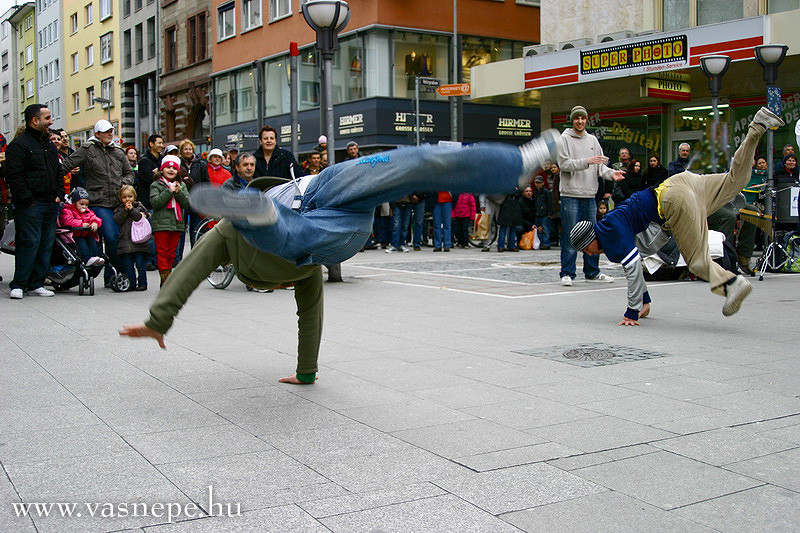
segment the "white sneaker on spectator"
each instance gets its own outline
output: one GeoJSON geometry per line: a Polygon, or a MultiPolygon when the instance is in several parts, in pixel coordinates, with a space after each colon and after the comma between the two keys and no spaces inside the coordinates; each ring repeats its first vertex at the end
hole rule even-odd
{"type": "Polygon", "coordinates": [[[55,295],[55,293],[43,287],[39,287],[39,288],[29,291],[28,290],[28,294],[38,296],[47,297],[51,297],[55,295]]]}
{"type": "Polygon", "coordinates": [[[595,278],[587,278],[586,281],[593,283],[611,283],[615,281],[614,278],[603,273],[599,273],[595,278]]]}
{"type": "Polygon", "coordinates": [[[23,290],[19,288],[14,288],[16,289],[11,289],[9,296],[12,299],[22,299],[24,296],[24,292],[23,290]]]}
{"type": "Polygon", "coordinates": [[[100,257],[94,256],[88,259],[85,266],[101,265],[105,264],[104,263],[104,259],[100,257]]]}
{"type": "Polygon", "coordinates": [[[399,250],[392,245],[390,245],[384,249],[385,253],[391,253],[399,250]]]}
{"type": "Polygon", "coordinates": [[[573,285],[573,281],[571,277],[569,276],[563,276],[561,279],[561,285],[564,286],[571,286],[573,285]]]}
{"type": "Polygon", "coordinates": [[[401,246],[400,251],[404,253],[409,253],[410,251],[410,249],[406,246],[401,246]]]}

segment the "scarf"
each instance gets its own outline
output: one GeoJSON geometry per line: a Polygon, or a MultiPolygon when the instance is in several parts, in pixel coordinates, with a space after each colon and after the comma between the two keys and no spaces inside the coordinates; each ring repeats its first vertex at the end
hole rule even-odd
{"type": "MultiPolygon", "coordinates": [[[[169,200],[166,205],[167,209],[173,209],[177,220],[179,221],[183,220],[182,210],[180,204],[176,201],[174,193],[169,200]]],[[[169,188],[170,183],[167,179],[163,177],[159,179],[169,188]]]]}

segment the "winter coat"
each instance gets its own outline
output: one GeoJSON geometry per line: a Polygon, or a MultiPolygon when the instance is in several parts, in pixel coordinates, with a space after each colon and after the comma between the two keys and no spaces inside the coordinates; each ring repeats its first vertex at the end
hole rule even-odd
{"type": "Polygon", "coordinates": [[[674,175],[685,171],[689,163],[689,158],[684,159],[684,158],[679,157],[674,161],[670,162],[668,166],[668,176],[670,177],[674,175]]]}
{"type": "Polygon", "coordinates": [[[501,205],[499,211],[497,218],[497,226],[503,226],[514,227],[523,226],[522,209],[517,195],[508,195],[501,205]]]}
{"type": "Polygon", "coordinates": [[[451,202],[452,200],[452,196],[450,192],[446,191],[438,191],[436,194],[436,202],[439,203],[451,202]]]}
{"type": "Polygon", "coordinates": [[[114,219],[120,229],[120,234],[117,251],[118,254],[123,254],[139,252],[148,253],[149,249],[147,242],[141,243],[134,243],[131,239],[131,232],[132,222],[140,220],[143,216],[147,218],[149,215],[148,209],[139,201],[134,201],[131,211],[126,210],[123,204],[119,206],[114,210],[114,219]]]}
{"type": "Polygon", "coordinates": [[[625,179],[619,182],[617,182],[612,196],[615,203],[620,203],[626,200],[634,193],[647,188],[644,182],[641,171],[639,172],[633,172],[633,170],[626,171],[625,179]]]}
{"type": "Polygon", "coordinates": [[[648,165],[646,169],[642,172],[642,177],[645,187],[651,187],[655,188],[668,178],[668,171],[660,164],[658,166],[653,168],[648,165]]]}
{"type": "Polygon", "coordinates": [[[62,169],[64,173],[71,171],[74,167],[81,167],[86,178],[86,187],[89,193],[90,206],[97,207],[115,208],[119,204],[118,193],[123,185],[134,185],[134,175],[127,157],[121,148],[112,143],[105,145],[93,136],[62,162],[62,169]]]}
{"type": "MultiPolygon", "coordinates": [[[[59,216],[59,226],[71,228],[74,227],[82,227],[84,223],[89,224],[96,223],[99,229],[102,225],[102,221],[91,209],[87,209],[84,213],[80,213],[74,205],[70,204],[66,204],[62,209],[59,216]]],[[[97,231],[74,231],[70,233],[63,234],[63,240],[70,243],[74,242],[74,237],[92,237],[99,242],[99,236],[97,231]]]]}
{"type": "Polygon", "coordinates": [[[794,169],[790,170],[785,167],[788,158],[794,158],[796,162],[798,158],[791,153],[783,158],[783,168],[775,172],[774,173],[775,181],[779,184],[788,185],[797,182],[800,178],[798,172],[800,171],[800,167],[796,164],[794,169]]]}
{"type": "Polygon", "coordinates": [[[64,194],[63,185],[64,172],[59,164],[57,150],[54,144],[49,140],[49,134],[40,132],[29,127],[21,134],[15,137],[6,149],[5,174],[6,183],[10,190],[13,203],[18,206],[28,207],[36,200],[45,201],[54,201],[55,197],[63,198],[64,194]]]}
{"type": "Polygon", "coordinates": [[[215,169],[212,165],[207,165],[206,172],[208,177],[208,181],[213,185],[219,187],[232,176],[231,173],[222,166],[215,169]]]}
{"type": "Polygon", "coordinates": [[[474,195],[470,193],[461,193],[458,197],[457,202],[452,212],[452,218],[469,218],[473,221],[476,217],[476,204],[474,195]]]}
{"type": "Polygon", "coordinates": [[[150,187],[154,180],[154,170],[159,169],[160,165],[161,157],[156,157],[149,151],[138,161],[137,178],[137,197],[147,209],[152,209],[149,198],[150,192],[150,187]]]}
{"type": "Polygon", "coordinates": [[[169,190],[162,180],[158,179],[151,184],[150,195],[150,200],[153,211],[153,214],[150,220],[153,232],[160,231],[177,231],[181,232],[185,231],[187,209],[189,205],[189,193],[186,186],[182,185],[180,191],[176,194],[169,190]],[[178,220],[173,209],[167,208],[167,204],[174,195],[182,210],[182,220],[178,220]]]}
{"type": "Polygon", "coordinates": [[[288,179],[293,179],[289,169],[294,168],[294,177],[301,177],[304,173],[292,153],[281,148],[276,147],[271,156],[269,162],[267,162],[261,149],[256,150],[253,155],[256,157],[256,168],[254,178],[264,176],[280,177],[288,179]]]}
{"type": "Polygon", "coordinates": [[[538,189],[534,187],[532,199],[535,201],[535,217],[547,217],[551,212],[551,203],[552,197],[551,192],[544,188],[538,189]]]}
{"type": "Polygon", "coordinates": [[[585,198],[594,198],[598,190],[598,178],[613,180],[613,174],[614,170],[605,165],[589,164],[588,159],[594,156],[603,155],[602,149],[596,137],[586,132],[581,136],[570,127],[562,133],[558,149],[558,165],[560,169],[560,193],[562,197],[585,198]]]}

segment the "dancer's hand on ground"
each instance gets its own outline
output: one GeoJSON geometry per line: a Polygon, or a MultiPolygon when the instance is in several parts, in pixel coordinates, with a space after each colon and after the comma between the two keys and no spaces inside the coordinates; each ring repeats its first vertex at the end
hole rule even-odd
{"type": "Polygon", "coordinates": [[[287,383],[299,385],[309,385],[314,383],[306,383],[299,380],[297,378],[295,374],[292,374],[292,375],[282,378],[279,379],[279,382],[283,383],[287,383]]]}
{"type": "Polygon", "coordinates": [[[620,326],[638,326],[641,324],[636,320],[634,320],[624,316],[622,321],[617,324],[620,326]]]}
{"type": "Polygon", "coordinates": [[[162,349],[166,349],[166,346],[164,342],[164,335],[148,327],[144,324],[138,324],[134,325],[125,325],[119,332],[119,336],[140,337],[149,337],[154,338],[162,349]]]}
{"type": "Polygon", "coordinates": [[[639,313],[639,317],[640,319],[645,317],[649,315],[651,308],[651,307],[650,303],[644,303],[641,310],[639,313]]]}

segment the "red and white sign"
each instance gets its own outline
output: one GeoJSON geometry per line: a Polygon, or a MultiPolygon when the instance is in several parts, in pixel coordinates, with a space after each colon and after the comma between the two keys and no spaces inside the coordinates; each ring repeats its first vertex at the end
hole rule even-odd
{"type": "Polygon", "coordinates": [[[763,44],[766,21],[766,17],[754,17],[745,19],[691,28],[680,31],[661,33],[580,48],[571,49],[524,58],[524,81],[526,90],[551,87],[607,79],[651,74],[698,66],[700,57],[712,54],[722,54],[730,56],[733,61],[754,59],[754,47],[763,44]]]}
{"type": "Polygon", "coordinates": [[[436,92],[440,95],[448,97],[451,96],[469,96],[471,93],[471,87],[470,83],[461,83],[459,84],[448,84],[439,86],[436,92]]]}

